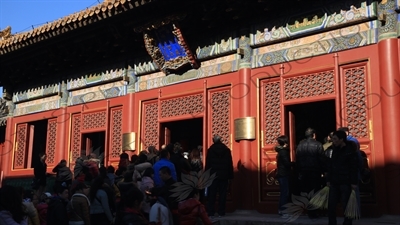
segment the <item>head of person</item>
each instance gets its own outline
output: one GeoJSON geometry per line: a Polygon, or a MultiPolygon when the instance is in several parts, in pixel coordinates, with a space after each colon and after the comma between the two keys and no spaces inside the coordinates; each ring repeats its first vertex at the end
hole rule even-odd
{"type": "Polygon", "coordinates": [[[347,127],[341,127],[337,130],[343,131],[347,134],[345,135],[349,135],[349,128],[347,127]]]}
{"type": "Polygon", "coordinates": [[[72,195],[76,193],[85,194],[83,195],[89,196],[90,188],[89,186],[88,186],[83,182],[76,180],[72,183],[71,188],[71,193],[72,195]]]}
{"type": "Polygon", "coordinates": [[[59,162],[59,166],[62,167],[66,167],[67,165],[67,161],[64,159],[63,159],[59,162]]]}
{"type": "Polygon", "coordinates": [[[279,145],[280,146],[284,146],[289,144],[289,140],[287,136],[286,135],[282,135],[280,136],[276,139],[279,145]]]}
{"type": "Polygon", "coordinates": [[[213,143],[215,144],[222,143],[222,139],[221,136],[217,135],[214,135],[213,139],[213,143]]]}
{"type": "Polygon", "coordinates": [[[62,199],[68,201],[69,195],[69,191],[67,186],[62,185],[58,185],[58,187],[56,189],[56,195],[60,197],[62,199]]]}
{"type": "Polygon", "coordinates": [[[305,132],[305,136],[308,140],[308,138],[312,138],[315,139],[316,137],[316,131],[312,128],[307,128],[305,132]]]}
{"type": "Polygon", "coordinates": [[[163,159],[169,159],[170,158],[170,154],[168,150],[164,149],[166,150],[162,150],[160,153],[160,158],[163,159]]]}
{"type": "Polygon", "coordinates": [[[159,173],[160,179],[164,181],[164,182],[171,178],[171,171],[169,167],[165,166],[164,166],[160,168],[159,173]]]}
{"type": "Polygon", "coordinates": [[[156,150],[155,146],[149,146],[148,149],[148,153],[153,154],[155,154],[157,150],[156,150]]]}
{"type": "Polygon", "coordinates": [[[165,150],[167,146],[168,145],[163,144],[161,147],[161,150],[165,150]]]}
{"type": "Polygon", "coordinates": [[[21,193],[15,187],[8,185],[4,185],[0,190],[0,210],[3,211],[9,211],[12,216],[13,220],[19,224],[24,219],[26,215],[25,212],[25,208],[23,204],[23,201],[21,193]]]}
{"type": "Polygon", "coordinates": [[[52,195],[48,192],[46,192],[42,194],[40,198],[40,202],[43,202],[48,204],[52,195]]]}
{"type": "Polygon", "coordinates": [[[115,168],[111,165],[107,167],[107,173],[109,173],[114,174],[115,172],[115,168]]]}
{"type": "Polygon", "coordinates": [[[339,147],[345,145],[347,137],[346,133],[344,131],[340,130],[336,131],[335,131],[332,136],[332,142],[334,146],[339,147]]]}
{"type": "Polygon", "coordinates": [[[200,151],[196,148],[195,148],[190,152],[189,157],[189,159],[200,159],[200,151]]]}
{"type": "Polygon", "coordinates": [[[154,174],[154,169],[151,167],[147,168],[146,167],[145,171],[144,171],[142,176],[144,177],[148,177],[153,178],[154,174]]]}
{"type": "Polygon", "coordinates": [[[174,145],[173,152],[176,153],[181,153],[183,149],[180,143],[178,142],[177,141],[174,145]]]}
{"type": "Polygon", "coordinates": [[[142,192],[137,188],[131,188],[121,200],[121,204],[123,207],[135,209],[139,210],[141,209],[144,198],[144,196],[142,192]]]}

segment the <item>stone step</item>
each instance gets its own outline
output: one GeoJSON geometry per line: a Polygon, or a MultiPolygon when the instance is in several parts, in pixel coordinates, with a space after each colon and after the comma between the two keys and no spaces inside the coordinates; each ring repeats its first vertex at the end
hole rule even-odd
{"type": "MultiPolygon", "coordinates": [[[[298,217],[290,217],[285,219],[280,217],[279,215],[263,214],[259,213],[255,211],[247,210],[238,210],[232,213],[227,213],[226,216],[220,218],[218,217],[213,217],[213,224],[218,225],[278,225],[282,224],[299,225],[328,225],[328,217],[321,217],[317,219],[309,219],[306,215],[302,215],[298,217]]],[[[358,220],[353,220],[353,225],[383,225],[381,224],[390,225],[400,225],[400,215],[396,216],[389,215],[385,215],[378,218],[362,218],[358,220]]],[[[337,217],[337,224],[342,224],[343,220],[343,217],[337,217]]]]}

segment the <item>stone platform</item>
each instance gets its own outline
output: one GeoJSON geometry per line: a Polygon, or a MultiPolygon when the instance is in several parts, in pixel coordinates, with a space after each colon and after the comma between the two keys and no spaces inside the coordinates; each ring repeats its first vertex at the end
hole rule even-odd
{"type": "MultiPolygon", "coordinates": [[[[282,224],[295,225],[328,225],[328,217],[319,217],[321,218],[311,220],[306,216],[303,215],[297,218],[282,219],[279,215],[265,214],[261,214],[255,211],[239,210],[232,213],[227,213],[225,217],[219,218],[214,218],[213,221],[215,225],[278,225],[282,224]]],[[[352,225],[400,225],[400,215],[396,216],[389,215],[385,215],[378,218],[362,218],[358,220],[354,220],[352,225]]],[[[341,216],[337,220],[338,224],[342,224],[343,220],[341,216]]]]}

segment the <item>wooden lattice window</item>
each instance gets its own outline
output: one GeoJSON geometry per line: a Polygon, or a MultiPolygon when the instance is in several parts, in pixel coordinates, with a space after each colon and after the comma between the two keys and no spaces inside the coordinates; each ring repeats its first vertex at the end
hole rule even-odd
{"type": "Polygon", "coordinates": [[[143,145],[143,149],[147,149],[150,146],[158,146],[159,144],[159,132],[158,111],[159,109],[157,101],[149,101],[151,102],[146,102],[142,103],[142,131],[141,140],[140,140],[143,145]]]}
{"type": "Polygon", "coordinates": [[[72,116],[71,141],[71,157],[70,162],[75,163],[75,160],[79,157],[81,156],[81,114],[75,114],[72,116]]]}
{"type": "Polygon", "coordinates": [[[48,121],[47,132],[47,145],[46,149],[47,161],[46,159],[47,165],[55,165],[55,155],[56,147],[57,127],[57,120],[56,118],[48,121]]]}
{"type": "Polygon", "coordinates": [[[118,158],[121,152],[122,148],[122,119],[123,121],[122,114],[122,107],[119,107],[111,109],[110,136],[111,141],[110,146],[110,158],[118,158]]]}
{"type": "Polygon", "coordinates": [[[180,97],[164,100],[161,101],[161,118],[165,118],[170,117],[184,115],[196,115],[203,112],[204,108],[203,105],[203,94],[201,93],[199,94],[198,94],[187,96],[180,97]]]}
{"type": "Polygon", "coordinates": [[[277,138],[281,133],[281,96],[280,92],[281,90],[279,81],[274,81],[270,82],[265,82],[263,86],[263,90],[264,106],[263,110],[264,116],[264,123],[265,144],[275,144],[277,138]]]}
{"type": "Polygon", "coordinates": [[[231,131],[230,126],[230,111],[231,101],[230,89],[224,88],[226,89],[211,91],[210,94],[211,118],[211,139],[213,135],[218,135],[222,138],[222,142],[230,148],[230,135],[231,131]]]}
{"type": "Polygon", "coordinates": [[[284,83],[284,96],[285,100],[287,100],[303,98],[333,94],[335,93],[334,84],[334,71],[332,70],[327,71],[299,76],[289,78],[285,78],[284,83]]]}
{"type": "Polygon", "coordinates": [[[345,126],[349,127],[351,135],[358,138],[368,138],[368,113],[367,106],[366,73],[366,67],[365,63],[360,65],[348,66],[342,69],[342,74],[340,75],[344,77],[343,87],[344,86],[345,103],[342,106],[342,120],[345,126]]]}
{"type": "Polygon", "coordinates": [[[107,112],[104,110],[102,111],[90,113],[85,113],[82,115],[83,119],[83,123],[82,128],[83,130],[87,130],[101,128],[105,128],[106,126],[107,116],[107,112]]]}

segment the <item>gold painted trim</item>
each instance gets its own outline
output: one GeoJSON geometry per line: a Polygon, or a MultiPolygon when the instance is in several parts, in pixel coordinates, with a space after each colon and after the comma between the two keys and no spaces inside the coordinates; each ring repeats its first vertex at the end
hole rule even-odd
{"type": "Polygon", "coordinates": [[[373,141],[374,134],[373,129],[373,123],[371,119],[369,119],[369,129],[370,137],[370,141],[373,141]]]}

